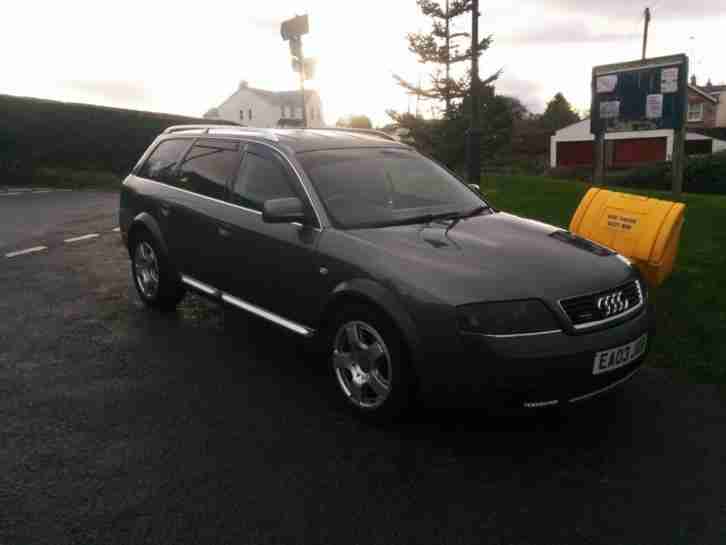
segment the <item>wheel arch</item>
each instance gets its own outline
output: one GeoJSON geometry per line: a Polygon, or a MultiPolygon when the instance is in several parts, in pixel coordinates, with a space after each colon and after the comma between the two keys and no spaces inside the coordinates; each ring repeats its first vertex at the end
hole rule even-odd
{"type": "Polygon", "coordinates": [[[319,331],[325,332],[340,308],[352,303],[360,303],[370,305],[384,314],[393,324],[402,336],[404,344],[412,363],[416,366],[421,357],[421,344],[417,329],[410,315],[404,308],[391,291],[373,280],[365,279],[356,279],[338,284],[330,294],[324,304],[319,323],[319,331]]]}
{"type": "Polygon", "coordinates": [[[141,212],[132,219],[128,232],[128,241],[127,248],[130,255],[133,251],[134,242],[139,233],[145,230],[151,234],[159,245],[163,253],[168,257],[168,247],[164,239],[160,226],[154,217],[147,212],[141,212]]]}

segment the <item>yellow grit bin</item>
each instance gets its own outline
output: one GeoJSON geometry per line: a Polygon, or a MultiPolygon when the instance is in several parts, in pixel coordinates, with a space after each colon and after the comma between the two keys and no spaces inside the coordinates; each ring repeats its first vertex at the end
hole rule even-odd
{"type": "Polygon", "coordinates": [[[685,204],[611,191],[600,188],[590,188],[581,201],[571,221],[569,228],[571,232],[604,245],[631,259],[638,267],[643,275],[651,286],[657,286],[663,282],[673,270],[684,220],[685,204]]]}

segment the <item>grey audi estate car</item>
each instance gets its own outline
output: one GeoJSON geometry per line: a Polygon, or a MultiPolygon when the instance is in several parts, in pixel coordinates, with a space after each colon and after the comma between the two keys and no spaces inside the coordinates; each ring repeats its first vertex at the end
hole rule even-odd
{"type": "Polygon", "coordinates": [[[173,310],[188,289],[227,303],[312,340],[321,364],[329,368],[331,386],[359,414],[387,418],[404,410],[415,396],[468,393],[522,407],[563,406],[599,395],[630,379],[643,362],[653,333],[646,286],[636,268],[623,256],[562,229],[493,209],[483,196],[438,163],[378,132],[326,129],[267,130],[225,126],[190,125],[169,128],[155,140],[123,183],[120,199],[120,227],[131,258],[133,280],[142,302],[155,309],[173,310]]]}

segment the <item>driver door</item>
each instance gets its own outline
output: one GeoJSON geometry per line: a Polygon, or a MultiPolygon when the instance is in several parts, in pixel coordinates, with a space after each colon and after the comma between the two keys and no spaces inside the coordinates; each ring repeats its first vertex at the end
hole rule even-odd
{"type": "Polygon", "coordinates": [[[321,232],[299,179],[285,159],[275,150],[262,144],[250,143],[246,146],[240,171],[230,187],[229,202],[235,206],[227,206],[220,226],[223,269],[222,290],[247,302],[292,321],[309,326],[315,323],[313,312],[324,288],[318,262],[316,247],[321,232]],[[261,219],[264,200],[296,196],[305,203],[310,211],[310,218],[306,225],[284,223],[280,224],[266,223],[261,219]]]}

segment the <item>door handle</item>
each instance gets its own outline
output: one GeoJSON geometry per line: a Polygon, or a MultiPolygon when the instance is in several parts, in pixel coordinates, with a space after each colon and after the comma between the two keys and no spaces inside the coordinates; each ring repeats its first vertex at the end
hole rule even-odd
{"type": "Polygon", "coordinates": [[[222,226],[218,226],[218,227],[217,231],[220,236],[225,237],[229,237],[230,235],[230,230],[222,226]]]}
{"type": "Polygon", "coordinates": [[[162,204],[160,207],[161,214],[166,217],[168,217],[170,214],[171,210],[170,206],[162,204]]]}

